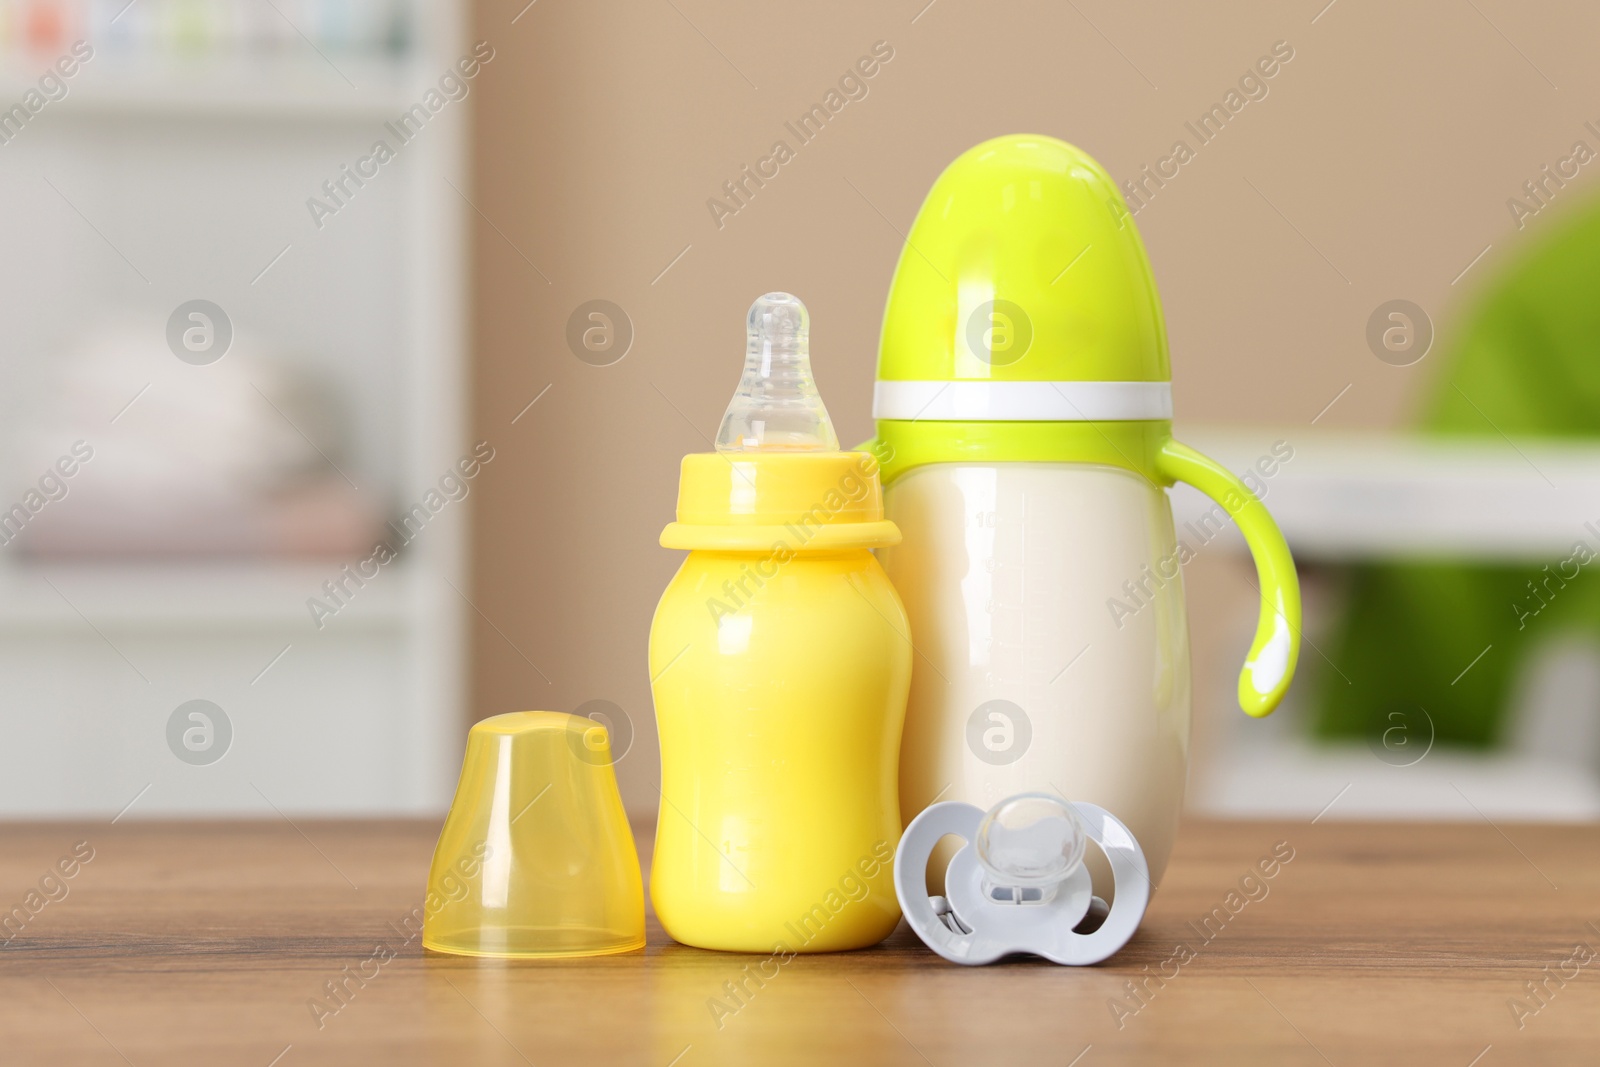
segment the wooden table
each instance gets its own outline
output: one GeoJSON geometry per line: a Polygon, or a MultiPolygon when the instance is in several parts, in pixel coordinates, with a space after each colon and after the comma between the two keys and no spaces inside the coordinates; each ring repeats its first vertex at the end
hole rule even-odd
{"type": "Polygon", "coordinates": [[[576,961],[504,964],[425,955],[396,925],[418,903],[437,826],[428,823],[29,824],[0,827],[0,907],[22,904],[65,856],[74,876],[45,882],[52,894],[0,950],[0,1063],[64,1065],[551,1064],[940,1064],[1098,1065],[1127,1063],[1501,1065],[1600,1062],[1600,959],[1578,965],[1600,942],[1600,827],[1190,822],[1142,929],[1124,952],[1100,967],[1069,969],[1032,961],[969,969],[943,963],[903,928],[874,951],[796,958],[740,1004],[724,990],[751,959],[676,946],[654,925],[643,953],[576,961]],[[380,943],[397,955],[361,986],[347,979],[345,1004],[319,1019],[310,1002],[371,958],[380,943]],[[1294,855],[1269,881],[1240,881],[1281,841],[1294,855]],[[713,998],[738,1009],[714,1022],[713,998]],[[1542,1004],[1528,994],[1527,982],[1545,982],[1542,1004]],[[1129,995],[1129,982],[1143,983],[1142,1003],[1129,995]]]}

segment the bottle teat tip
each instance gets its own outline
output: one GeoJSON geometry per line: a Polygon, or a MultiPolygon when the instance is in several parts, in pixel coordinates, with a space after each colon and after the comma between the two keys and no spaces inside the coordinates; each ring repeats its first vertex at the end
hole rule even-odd
{"type": "Polygon", "coordinates": [[[803,303],[794,295],[784,292],[771,292],[760,297],[752,305],[747,316],[747,329],[749,338],[765,337],[773,340],[784,339],[807,339],[809,327],[809,315],[803,303]]]}

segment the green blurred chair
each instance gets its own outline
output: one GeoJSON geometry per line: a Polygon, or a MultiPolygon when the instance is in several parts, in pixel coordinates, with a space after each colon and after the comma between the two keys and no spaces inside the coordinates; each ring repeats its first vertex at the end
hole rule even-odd
{"type": "MultiPolygon", "coordinates": [[[[1326,652],[1350,682],[1326,667],[1320,672],[1315,732],[1323,738],[1376,738],[1392,723],[1391,711],[1409,717],[1426,708],[1440,742],[1487,748],[1504,739],[1513,685],[1535,644],[1577,627],[1600,636],[1600,577],[1584,566],[1574,579],[1545,581],[1572,549],[1546,561],[1490,565],[1443,560],[1361,566],[1352,576],[1347,610],[1326,652]],[[1490,645],[1490,649],[1464,676],[1460,673],[1490,645]],[[1540,584],[1537,600],[1529,581],[1540,584]]],[[[1580,438],[1591,444],[1600,434],[1600,207],[1600,201],[1545,225],[1556,226],[1494,282],[1444,357],[1421,427],[1430,436],[1580,438]]],[[[1573,541],[1600,553],[1600,546],[1586,530],[1574,528],[1573,541]]]]}

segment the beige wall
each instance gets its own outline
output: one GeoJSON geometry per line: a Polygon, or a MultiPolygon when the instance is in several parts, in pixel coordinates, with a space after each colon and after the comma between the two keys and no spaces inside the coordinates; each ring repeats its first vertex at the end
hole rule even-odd
{"type": "MultiPolygon", "coordinates": [[[[1377,361],[1362,340],[1368,314],[1387,298],[1411,298],[1444,324],[1466,294],[1583,192],[1571,187],[1519,234],[1505,205],[1521,184],[1600,124],[1600,82],[1591,53],[1600,12],[1572,1],[1535,17],[1513,3],[1386,5],[1340,0],[1318,17],[1319,0],[1222,4],[1007,3],[939,0],[912,22],[924,2],[757,5],[708,0],[536,3],[511,24],[526,0],[482,0],[475,33],[498,50],[475,87],[477,221],[473,262],[477,428],[499,451],[476,496],[473,598],[488,620],[474,619],[474,716],[532,707],[568,710],[597,697],[620,704],[639,732],[619,770],[630,806],[653,807],[656,758],[644,652],[652,608],[680,559],[655,543],[673,508],[678,457],[707,447],[740,370],[744,310],[764,290],[790,289],[811,307],[815,372],[844,439],[866,438],[879,315],[904,231],[939,169],[971,144],[1003,132],[1047,132],[1087,148],[1120,180],[1157,161],[1199,116],[1280,40],[1295,57],[1138,215],[1167,309],[1180,421],[1306,423],[1348,383],[1353,386],[1322,424],[1383,427],[1403,420],[1436,361],[1400,370],[1377,361]],[[880,39],[895,51],[868,88],[719,231],[705,204],[724,182],[790,134],[784,129],[880,39]],[[569,313],[592,297],[621,304],[637,331],[627,358],[604,369],[580,363],[563,340],[569,313]],[[1451,281],[1490,243],[1491,251],[1454,287],[1451,281]]],[[[1222,566],[1191,586],[1201,676],[1218,657],[1229,675],[1242,648],[1220,648],[1211,633],[1249,630],[1244,570],[1222,566]],[[1245,626],[1197,624],[1243,612],[1245,626]]],[[[1200,683],[1201,703],[1229,687],[1200,683]]]]}

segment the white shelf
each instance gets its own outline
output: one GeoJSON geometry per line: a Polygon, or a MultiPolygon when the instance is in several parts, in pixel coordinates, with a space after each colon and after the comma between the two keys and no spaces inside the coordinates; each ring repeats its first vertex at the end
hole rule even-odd
{"type": "MultiPolygon", "coordinates": [[[[64,99],[47,104],[40,117],[116,118],[211,117],[278,119],[326,122],[394,119],[416,102],[435,74],[410,61],[334,54],[326,61],[319,58],[217,57],[186,62],[173,60],[145,61],[96,57],[68,81],[69,93],[64,99]]],[[[35,86],[38,73],[11,63],[0,69],[0,100],[15,102],[35,86]]]]}
{"type": "MultiPolygon", "coordinates": [[[[1317,430],[1309,427],[1249,430],[1184,425],[1175,431],[1178,438],[1238,473],[1246,472],[1280,440],[1293,447],[1293,457],[1268,478],[1265,501],[1298,558],[1326,560],[1431,556],[1489,560],[1565,558],[1580,537],[1600,550],[1600,534],[1585,529],[1585,522],[1600,525],[1600,445],[1500,438],[1442,439],[1399,434],[1317,430]]],[[[1181,537],[1183,523],[1196,520],[1213,505],[1197,492],[1183,488],[1172,495],[1181,537]]]]}
{"type": "Polygon", "coordinates": [[[1593,769],[1521,753],[1476,753],[1433,751],[1409,767],[1386,764],[1361,745],[1324,745],[1273,738],[1245,739],[1242,730],[1190,799],[1192,808],[1218,818],[1386,819],[1444,821],[1592,821],[1600,817],[1600,778],[1593,769]]]}
{"type": "MultiPolygon", "coordinates": [[[[312,617],[306,599],[323,596],[322,582],[339,578],[340,561],[282,563],[22,563],[0,568],[0,634],[28,634],[82,629],[85,618],[100,629],[129,629],[144,633],[194,630],[310,630],[312,617]]],[[[345,630],[400,630],[407,624],[409,591],[425,575],[417,564],[397,561],[366,582],[324,626],[345,630]]]]}

